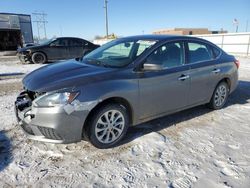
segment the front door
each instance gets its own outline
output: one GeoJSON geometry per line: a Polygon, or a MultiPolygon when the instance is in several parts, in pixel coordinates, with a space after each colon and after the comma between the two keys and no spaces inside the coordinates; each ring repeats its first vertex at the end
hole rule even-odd
{"type": "Polygon", "coordinates": [[[164,69],[157,71],[148,71],[144,70],[140,77],[139,81],[140,103],[140,119],[145,119],[181,109],[187,105],[188,94],[190,85],[189,72],[189,65],[185,65],[184,54],[184,47],[183,43],[179,42],[174,42],[170,43],[167,43],[160,47],[151,54],[146,60],[144,64],[156,64],[160,65],[164,69]]]}
{"type": "Polygon", "coordinates": [[[51,60],[56,60],[69,59],[69,52],[68,43],[68,39],[60,38],[62,39],[58,39],[54,41],[50,44],[50,48],[48,50],[47,55],[50,61],[51,60]]]}

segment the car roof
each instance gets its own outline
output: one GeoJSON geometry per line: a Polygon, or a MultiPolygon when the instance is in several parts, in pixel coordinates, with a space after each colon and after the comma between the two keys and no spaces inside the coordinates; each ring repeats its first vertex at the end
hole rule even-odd
{"type": "Polygon", "coordinates": [[[84,39],[77,37],[55,37],[57,38],[53,38],[53,40],[62,39],[74,39],[81,40],[87,42],[91,44],[94,44],[92,42],[86,39],[84,39]]]}
{"type": "Polygon", "coordinates": [[[57,37],[53,39],[74,39],[85,40],[86,42],[86,40],[81,38],[75,37],[57,37]]]}
{"type": "Polygon", "coordinates": [[[130,40],[155,40],[159,41],[174,40],[181,40],[186,39],[193,40],[197,40],[205,42],[209,42],[203,39],[191,36],[175,35],[137,35],[135,36],[130,36],[121,38],[119,39],[130,40]]]}
{"type": "Polygon", "coordinates": [[[133,36],[123,37],[123,39],[140,40],[157,40],[161,41],[159,40],[178,39],[185,39],[190,38],[188,39],[193,39],[194,37],[185,36],[175,35],[155,35],[151,34],[153,35],[139,35],[133,36]]]}
{"type": "Polygon", "coordinates": [[[178,40],[182,40],[197,41],[209,44],[213,46],[217,47],[217,46],[209,41],[208,41],[204,39],[193,36],[174,35],[161,35],[153,34],[151,35],[141,35],[131,36],[120,38],[120,40],[157,40],[158,42],[165,41],[178,40]]]}

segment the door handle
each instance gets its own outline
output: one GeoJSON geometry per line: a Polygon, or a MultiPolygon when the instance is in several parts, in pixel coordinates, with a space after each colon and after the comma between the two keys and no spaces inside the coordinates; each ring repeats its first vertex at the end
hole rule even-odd
{"type": "Polygon", "coordinates": [[[222,71],[219,69],[214,69],[212,72],[216,74],[222,71]]]}
{"type": "Polygon", "coordinates": [[[190,76],[188,75],[181,75],[178,79],[178,80],[183,81],[190,78],[190,76]]]}

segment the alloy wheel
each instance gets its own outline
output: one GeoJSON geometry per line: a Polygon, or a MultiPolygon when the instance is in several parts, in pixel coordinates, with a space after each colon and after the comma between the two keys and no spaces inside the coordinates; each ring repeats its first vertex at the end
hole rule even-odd
{"type": "Polygon", "coordinates": [[[40,54],[38,54],[34,57],[35,61],[35,62],[40,63],[44,61],[44,57],[40,54]]]}
{"type": "Polygon", "coordinates": [[[95,126],[95,135],[99,142],[103,143],[104,144],[108,144],[113,142],[119,138],[123,131],[125,126],[125,119],[123,115],[120,111],[116,110],[109,110],[101,115],[98,120],[95,126]]]}
{"type": "Polygon", "coordinates": [[[227,89],[225,85],[220,85],[217,89],[215,93],[214,100],[215,105],[218,107],[222,106],[225,102],[227,95],[227,89]]]}

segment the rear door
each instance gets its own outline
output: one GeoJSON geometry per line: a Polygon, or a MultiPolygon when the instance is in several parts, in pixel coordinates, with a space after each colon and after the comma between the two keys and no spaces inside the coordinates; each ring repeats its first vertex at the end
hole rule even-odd
{"type": "Polygon", "coordinates": [[[184,56],[184,44],[181,42],[171,42],[163,45],[156,50],[146,59],[145,63],[150,64],[155,64],[162,65],[163,69],[159,71],[144,71],[141,75],[139,79],[140,106],[141,119],[145,119],[156,116],[183,108],[187,105],[187,100],[190,83],[188,72],[189,72],[189,65],[185,65],[184,56]]]}
{"type": "Polygon", "coordinates": [[[217,61],[214,59],[212,49],[208,44],[199,41],[199,42],[195,41],[191,41],[186,43],[187,51],[187,57],[188,63],[190,66],[190,77],[191,81],[189,98],[188,103],[189,105],[193,105],[205,102],[210,99],[213,93],[214,88],[218,81],[219,76],[219,69],[217,69],[217,61]]]}
{"type": "Polygon", "coordinates": [[[84,45],[86,45],[81,41],[83,40],[75,39],[69,39],[69,58],[78,58],[82,56],[83,54],[84,45]]]}

